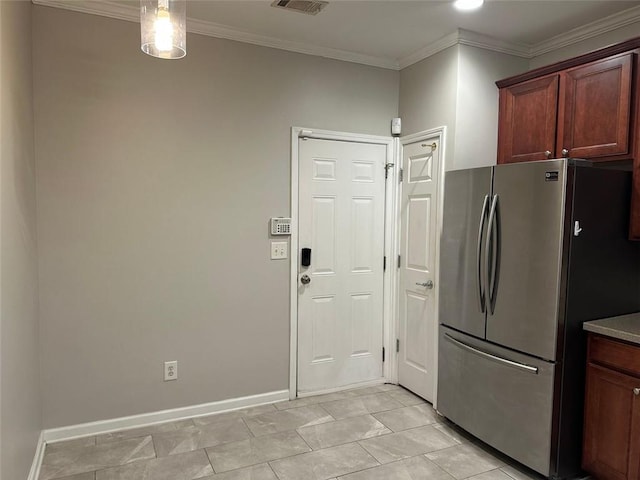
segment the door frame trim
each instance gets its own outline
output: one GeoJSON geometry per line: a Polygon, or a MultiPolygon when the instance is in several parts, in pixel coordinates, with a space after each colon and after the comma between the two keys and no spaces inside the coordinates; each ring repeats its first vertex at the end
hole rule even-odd
{"type": "MultiPolygon", "coordinates": [[[[440,269],[440,246],[443,224],[442,220],[443,214],[444,186],[446,166],[446,150],[447,126],[440,126],[431,129],[418,132],[408,135],[399,138],[399,150],[397,156],[397,168],[401,168],[404,146],[410,144],[437,137],[441,148],[440,161],[436,200],[437,206],[435,253],[434,306],[434,319],[435,325],[433,366],[434,370],[433,381],[433,407],[437,409],[438,361],[438,351],[439,337],[438,333],[440,269]]],[[[400,240],[401,204],[402,187],[400,184],[396,193],[397,198],[396,202],[397,208],[395,213],[397,236],[395,243],[399,251],[400,240]]],[[[400,284],[398,277],[395,287],[394,331],[399,331],[400,316],[399,312],[400,284]]],[[[398,364],[397,355],[393,355],[396,359],[395,383],[398,383],[398,364]]]]}
{"type": "Polygon", "coordinates": [[[383,273],[383,346],[386,352],[382,380],[393,382],[397,382],[397,367],[395,351],[391,349],[395,331],[394,314],[395,310],[395,295],[398,288],[393,288],[397,279],[397,269],[390,266],[394,264],[392,259],[397,257],[397,205],[397,191],[396,172],[398,168],[397,154],[399,151],[398,140],[391,137],[298,127],[293,126],[291,130],[291,201],[290,292],[290,337],[289,368],[289,398],[293,401],[297,396],[298,310],[298,259],[299,245],[298,241],[299,197],[299,156],[298,143],[300,138],[304,138],[384,145],[386,149],[387,162],[394,165],[388,169],[388,176],[385,182],[385,224],[384,228],[385,244],[385,254],[387,258],[387,269],[383,273]]]}

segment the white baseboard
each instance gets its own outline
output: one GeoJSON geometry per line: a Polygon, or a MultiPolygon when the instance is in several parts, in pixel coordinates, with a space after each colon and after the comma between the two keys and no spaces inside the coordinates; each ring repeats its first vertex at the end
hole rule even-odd
{"type": "Polygon", "coordinates": [[[44,438],[44,431],[41,431],[39,437],[31,468],[28,476],[26,480],[38,480],[39,475],[42,462],[44,456],[45,448],[46,444],[44,438]]]}
{"type": "MultiPolygon", "coordinates": [[[[100,421],[44,430],[41,436],[42,443],[50,443],[104,433],[142,427],[165,422],[213,414],[282,401],[289,399],[289,390],[271,392],[192,406],[178,408],[100,421]]],[[[37,479],[36,475],[33,480],[37,479]]]]}

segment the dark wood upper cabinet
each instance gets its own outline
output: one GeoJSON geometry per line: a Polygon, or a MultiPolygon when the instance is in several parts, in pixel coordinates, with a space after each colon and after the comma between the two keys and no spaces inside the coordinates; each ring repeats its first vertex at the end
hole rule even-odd
{"type": "MultiPolygon", "coordinates": [[[[615,365],[618,360],[624,358],[622,348],[629,349],[628,345],[590,335],[589,340],[589,361],[587,365],[587,373],[582,465],[584,470],[601,480],[638,480],[640,476],[640,398],[635,389],[640,388],[640,376],[608,365],[615,365]],[[610,344],[602,358],[596,358],[592,355],[594,344],[598,342],[610,344]],[[620,352],[616,351],[619,344],[620,352]],[[607,365],[600,364],[603,360],[607,365]]],[[[631,347],[636,360],[640,364],[640,347],[631,347]]]]}
{"type": "Polygon", "coordinates": [[[566,157],[589,159],[598,162],[626,162],[633,165],[633,187],[629,228],[629,239],[640,241],[640,36],[624,42],[496,82],[499,89],[498,164],[566,157]]]}
{"type": "Polygon", "coordinates": [[[562,71],[557,74],[523,82],[501,89],[498,142],[498,164],[566,157],[592,159],[615,159],[629,154],[632,102],[632,76],[634,61],[634,53],[611,57],[562,71]]]}
{"type": "Polygon", "coordinates": [[[561,102],[558,117],[558,146],[557,157],[566,156],[577,158],[594,158],[629,154],[629,146],[633,54],[627,54],[594,62],[561,72],[560,93],[561,102]]]}
{"type": "Polygon", "coordinates": [[[559,75],[557,75],[529,81],[500,90],[499,157],[499,163],[509,163],[550,159],[555,149],[557,108],[559,81],[559,75]]]}

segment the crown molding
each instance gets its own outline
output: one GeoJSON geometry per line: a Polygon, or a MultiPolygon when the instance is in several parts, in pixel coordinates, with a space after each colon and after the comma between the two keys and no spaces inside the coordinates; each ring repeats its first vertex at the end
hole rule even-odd
{"type": "Polygon", "coordinates": [[[530,58],[530,53],[531,49],[530,45],[516,42],[508,42],[486,35],[462,29],[458,29],[458,43],[464,45],[472,46],[485,49],[520,57],[526,58],[530,58]]]}
{"type": "MultiPolygon", "coordinates": [[[[640,22],[640,5],[623,11],[571,30],[534,45],[503,41],[492,37],[466,30],[460,29],[406,56],[396,59],[362,54],[344,50],[328,48],[306,43],[284,40],[274,37],[259,35],[216,23],[189,18],[187,26],[189,32],[203,35],[316,56],[394,70],[401,70],[456,44],[467,45],[529,59],[635,23],[640,22]]],[[[133,22],[139,22],[139,12],[137,8],[104,0],[31,0],[34,4],[64,9],[77,12],[98,15],[133,22]]]]}
{"type": "Polygon", "coordinates": [[[530,58],[536,57],[543,54],[574,44],[623,27],[632,24],[640,22],[640,5],[600,19],[596,21],[568,31],[532,46],[530,58]]]}
{"type": "MultiPolygon", "coordinates": [[[[396,59],[374,56],[298,42],[284,40],[273,37],[259,35],[211,22],[187,18],[187,31],[193,33],[212,37],[225,39],[304,54],[316,56],[393,70],[400,70],[396,59]]],[[[140,19],[140,14],[137,8],[107,1],[75,0],[31,0],[34,4],[68,10],[82,13],[98,15],[137,23],[140,19]]]]}
{"type": "Polygon", "coordinates": [[[459,38],[459,33],[457,31],[443,37],[440,39],[398,60],[399,70],[403,69],[450,47],[458,44],[459,38]]]}
{"type": "Polygon", "coordinates": [[[467,45],[530,59],[549,52],[560,49],[623,27],[640,22],[640,5],[617,13],[563,33],[533,45],[518,43],[506,42],[484,35],[461,29],[409,55],[398,60],[399,67],[402,69],[456,44],[467,45]]]}
{"type": "Polygon", "coordinates": [[[398,62],[394,59],[368,55],[338,49],[334,49],[306,43],[283,40],[273,37],[258,35],[221,25],[194,19],[188,19],[188,31],[197,34],[236,41],[261,46],[273,48],[304,54],[322,57],[394,70],[399,70],[398,62]]]}
{"type": "Polygon", "coordinates": [[[456,31],[425,47],[413,53],[398,60],[400,69],[405,68],[456,44],[467,45],[525,58],[530,58],[530,45],[507,42],[474,32],[462,29],[457,29],[456,31]]]}
{"type": "Polygon", "coordinates": [[[62,0],[32,0],[33,4],[62,9],[83,13],[97,15],[122,20],[139,22],[140,13],[137,8],[125,5],[103,1],[80,0],[76,1],[62,0]]]}

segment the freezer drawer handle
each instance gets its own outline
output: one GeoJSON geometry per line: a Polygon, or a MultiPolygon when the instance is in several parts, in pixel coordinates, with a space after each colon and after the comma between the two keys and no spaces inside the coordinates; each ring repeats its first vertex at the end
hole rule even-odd
{"type": "Polygon", "coordinates": [[[488,353],[475,348],[467,344],[456,339],[445,333],[444,335],[447,340],[464,349],[470,352],[475,354],[497,362],[505,364],[509,366],[517,368],[533,374],[538,374],[538,368],[528,365],[502,358],[488,353]]]}

